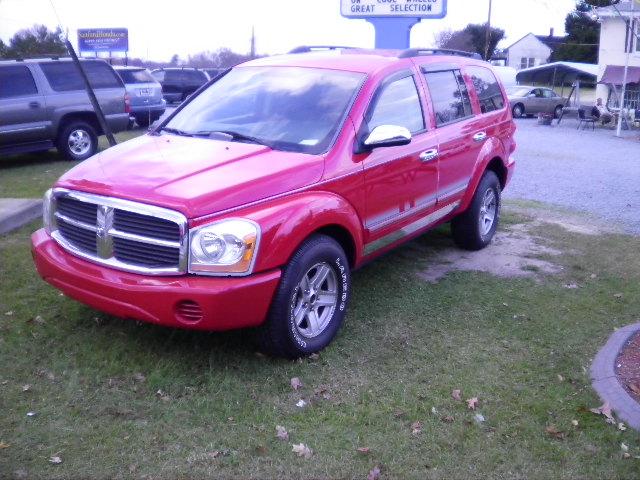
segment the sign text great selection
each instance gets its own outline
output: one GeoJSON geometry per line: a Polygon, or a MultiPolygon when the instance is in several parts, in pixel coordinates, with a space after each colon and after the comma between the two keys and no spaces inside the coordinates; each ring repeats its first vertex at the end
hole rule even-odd
{"type": "Polygon", "coordinates": [[[425,18],[443,18],[446,14],[446,8],[447,0],[341,0],[341,14],[345,17],[357,18],[380,17],[402,17],[425,18]]]}

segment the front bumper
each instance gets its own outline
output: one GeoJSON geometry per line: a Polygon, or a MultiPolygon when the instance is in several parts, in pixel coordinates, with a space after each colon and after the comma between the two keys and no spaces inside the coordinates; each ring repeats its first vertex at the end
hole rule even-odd
{"type": "Polygon", "coordinates": [[[73,299],[115,316],[143,321],[167,326],[203,330],[225,330],[256,326],[264,321],[281,275],[280,269],[244,277],[203,277],[190,275],[180,276],[148,276],[124,272],[97,265],[74,256],[61,248],[42,228],[32,235],[32,253],[38,272],[43,279],[73,299]],[[200,319],[193,313],[198,311],[202,313],[200,319]]]}

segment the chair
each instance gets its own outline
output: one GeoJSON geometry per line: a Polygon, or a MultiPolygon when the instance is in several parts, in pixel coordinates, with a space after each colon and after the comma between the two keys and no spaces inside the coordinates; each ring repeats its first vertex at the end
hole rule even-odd
{"type": "Polygon", "coordinates": [[[583,130],[585,129],[587,125],[591,124],[592,126],[592,130],[595,130],[595,123],[597,119],[594,116],[586,117],[584,108],[579,108],[578,110],[579,122],[577,129],[580,129],[581,125],[583,130]]]}

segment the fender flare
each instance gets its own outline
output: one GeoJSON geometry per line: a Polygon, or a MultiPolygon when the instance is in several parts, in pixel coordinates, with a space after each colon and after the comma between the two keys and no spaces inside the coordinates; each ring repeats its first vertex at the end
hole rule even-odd
{"type": "Polygon", "coordinates": [[[458,212],[464,212],[470,205],[479,183],[483,175],[492,161],[497,158],[502,164],[503,168],[507,171],[507,167],[505,160],[508,156],[502,143],[497,138],[492,137],[484,144],[482,149],[474,166],[473,172],[466,191],[462,199],[458,212]]]}

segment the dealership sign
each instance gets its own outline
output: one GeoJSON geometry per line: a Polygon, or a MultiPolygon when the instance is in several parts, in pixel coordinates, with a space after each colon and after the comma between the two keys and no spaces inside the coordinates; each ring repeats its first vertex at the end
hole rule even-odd
{"type": "Polygon", "coordinates": [[[445,17],[447,12],[447,0],[341,0],[341,15],[348,18],[394,17],[425,18],[440,19],[445,17]]]}
{"type": "Polygon", "coordinates": [[[82,52],[96,52],[100,51],[121,52],[125,52],[129,50],[128,45],[128,30],[125,28],[104,28],[100,29],[78,29],[78,49],[82,52]]]}

